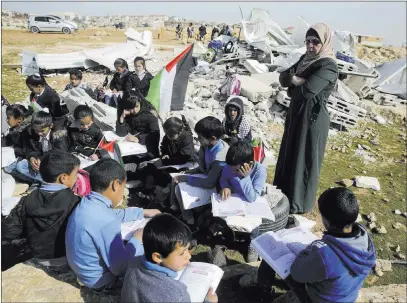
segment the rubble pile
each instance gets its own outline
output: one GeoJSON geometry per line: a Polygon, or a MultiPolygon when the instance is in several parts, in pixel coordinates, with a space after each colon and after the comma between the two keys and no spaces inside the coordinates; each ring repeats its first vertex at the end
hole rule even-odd
{"type": "Polygon", "coordinates": [[[356,49],[358,58],[359,58],[368,62],[376,63],[380,63],[392,61],[398,59],[407,57],[407,48],[403,47],[371,47],[365,46],[358,44],[356,49]]]}

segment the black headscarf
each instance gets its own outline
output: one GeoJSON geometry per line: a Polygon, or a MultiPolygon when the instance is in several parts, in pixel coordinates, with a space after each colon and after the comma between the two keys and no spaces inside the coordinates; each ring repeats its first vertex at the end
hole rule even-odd
{"type": "Polygon", "coordinates": [[[244,105],[242,100],[238,97],[234,98],[233,98],[226,104],[225,109],[225,115],[226,119],[225,124],[225,133],[229,136],[236,136],[238,133],[238,129],[241,123],[243,115],[244,115],[244,105]],[[235,120],[231,120],[230,116],[228,111],[230,106],[232,106],[238,109],[238,114],[235,120]]]}

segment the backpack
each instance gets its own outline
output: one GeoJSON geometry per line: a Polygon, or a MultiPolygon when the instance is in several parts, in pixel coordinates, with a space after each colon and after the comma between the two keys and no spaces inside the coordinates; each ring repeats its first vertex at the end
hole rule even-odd
{"type": "Polygon", "coordinates": [[[73,188],[73,192],[78,195],[81,196],[86,196],[90,194],[91,190],[89,173],[86,171],[81,169],[78,171],[77,180],[73,188]]]}

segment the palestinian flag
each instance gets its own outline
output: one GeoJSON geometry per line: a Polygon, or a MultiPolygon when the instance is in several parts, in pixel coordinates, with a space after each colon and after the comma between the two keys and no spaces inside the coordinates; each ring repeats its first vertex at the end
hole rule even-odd
{"type": "Polygon", "coordinates": [[[121,166],[125,166],[124,165],[121,154],[120,149],[116,141],[112,141],[110,142],[106,141],[105,137],[103,137],[99,144],[97,148],[101,154],[102,157],[108,156],[121,164],[121,166]]]}
{"type": "Polygon", "coordinates": [[[193,66],[193,60],[192,56],[193,48],[193,44],[192,44],[170,62],[151,80],[149,92],[146,98],[156,109],[160,113],[165,113],[172,110],[182,110],[184,103],[190,70],[193,66]]]}

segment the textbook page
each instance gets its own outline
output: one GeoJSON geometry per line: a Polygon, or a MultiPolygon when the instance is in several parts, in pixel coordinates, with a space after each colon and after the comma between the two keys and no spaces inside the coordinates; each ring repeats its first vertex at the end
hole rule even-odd
{"type": "Polygon", "coordinates": [[[246,212],[243,202],[239,195],[233,194],[226,200],[222,201],[221,195],[217,194],[212,194],[211,198],[212,206],[212,210],[213,216],[219,217],[238,216],[245,216],[246,212]]]}
{"type": "Polygon", "coordinates": [[[196,163],[192,163],[188,162],[188,163],[177,165],[172,165],[162,166],[157,169],[161,169],[172,168],[179,170],[185,168],[189,170],[196,168],[199,165],[196,163]]]}
{"type": "MultiPolygon", "coordinates": [[[[186,182],[182,182],[178,184],[181,193],[183,208],[185,210],[192,209],[204,205],[211,203],[211,195],[216,192],[215,188],[207,189],[199,187],[191,186],[186,182]]],[[[199,176],[194,174],[195,177],[200,177],[204,176],[206,178],[207,176],[203,174],[199,176]]]]}
{"type": "Polygon", "coordinates": [[[203,302],[210,288],[212,288],[215,293],[224,273],[222,269],[215,265],[207,263],[199,262],[192,262],[180,273],[179,273],[176,279],[183,283],[187,286],[187,290],[190,296],[192,302],[203,302]]]}
{"type": "Polygon", "coordinates": [[[122,141],[118,141],[117,143],[120,149],[121,154],[122,158],[124,156],[142,154],[147,153],[147,149],[146,146],[142,145],[139,143],[132,142],[124,140],[120,140],[122,141]]]}
{"type": "Polygon", "coordinates": [[[243,201],[245,207],[246,213],[246,217],[261,218],[270,219],[268,220],[275,221],[275,216],[270,207],[265,197],[259,197],[256,201],[252,202],[243,201]]]}
{"type": "Polygon", "coordinates": [[[144,227],[148,222],[151,219],[149,218],[143,218],[143,219],[127,222],[125,222],[121,223],[121,231],[122,239],[128,241],[129,241],[132,236],[137,229],[139,229],[144,228],[144,227]]]}
{"type": "Polygon", "coordinates": [[[124,139],[126,137],[121,137],[117,135],[117,134],[112,131],[104,131],[103,134],[107,142],[108,140],[108,142],[115,141],[119,141],[124,139]]]}
{"type": "Polygon", "coordinates": [[[288,277],[290,273],[290,268],[296,257],[299,253],[315,240],[319,239],[308,230],[298,227],[290,229],[286,229],[276,232],[268,232],[263,234],[252,241],[252,246],[259,254],[277,273],[283,280],[288,277]]]}

